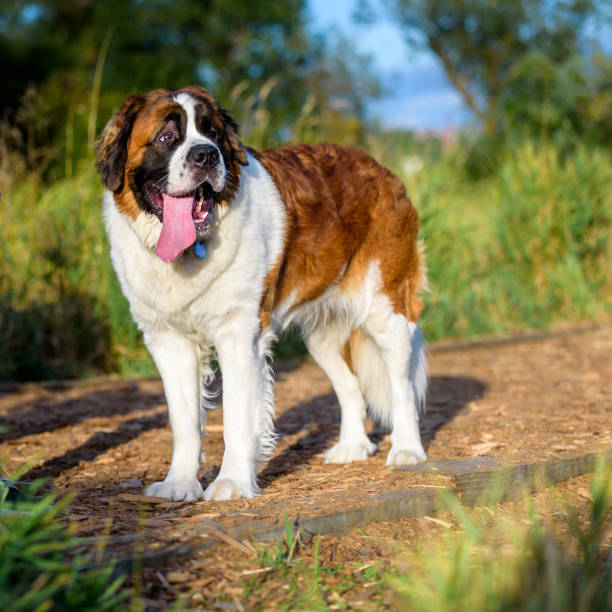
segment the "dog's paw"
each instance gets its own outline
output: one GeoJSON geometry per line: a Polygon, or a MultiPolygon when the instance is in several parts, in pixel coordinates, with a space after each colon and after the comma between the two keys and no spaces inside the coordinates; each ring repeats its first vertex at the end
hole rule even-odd
{"type": "Polygon", "coordinates": [[[218,478],[207,487],[204,495],[207,501],[221,501],[242,498],[251,498],[259,495],[259,488],[250,482],[240,482],[226,478],[218,478]]]}
{"type": "Polygon", "coordinates": [[[204,498],[204,491],[200,483],[197,479],[189,480],[171,480],[167,479],[163,481],[154,483],[146,488],[145,495],[149,496],[166,498],[173,501],[195,501],[204,498]]]}
{"type": "Polygon", "coordinates": [[[370,441],[366,436],[364,439],[358,442],[346,442],[337,444],[327,451],[324,458],[324,463],[329,463],[344,464],[367,459],[376,449],[376,445],[370,441]]]}
{"type": "Polygon", "coordinates": [[[392,447],[387,457],[386,465],[389,466],[415,465],[422,462],[426,462],[428,459],[427,455],[421,446],[419,448],[411,449],[397,449],[392,447]]]}

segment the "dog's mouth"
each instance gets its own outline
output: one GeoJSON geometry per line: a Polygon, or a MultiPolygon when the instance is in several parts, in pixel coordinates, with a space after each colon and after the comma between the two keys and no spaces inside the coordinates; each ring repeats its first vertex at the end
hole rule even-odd
{"type": "Polygon", "coordinates": [[[208,182],[204,182],[193,191],[181,194],[169,194],[159,190],[154,185],[149,185],[147,190],[153,211],[162,224],[162,231],[156,247],[156,253],[163,261],[170,262],[179,257],[183,251],[191,246],[196,240],[198,236],[205,234],[210,224],[210,218],[214,209],[214,191],[208,182]]]}
{"type": "MultiPolygon", "coordinates": [[[[208,226],[210,222],[209,215],[213,214],[214,206],[214,191],[210,183],[204,182],[193,191],[181,194],[172,194],[172,197],[179,198],[192,198],[192,217],[198,233],[204,231],[208,226]]],[[[164,220],[164,194],[169,196],[151,184],[147,186],[148,197],[154,213],[163,224],[164,220]]]]}

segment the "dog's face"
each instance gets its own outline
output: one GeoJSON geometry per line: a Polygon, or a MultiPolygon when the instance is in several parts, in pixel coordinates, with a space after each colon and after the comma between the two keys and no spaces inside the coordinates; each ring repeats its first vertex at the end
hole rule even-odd
{"type": "Polygon", "coordinates": [[[166,261],[171,261],[197,239],[205,238],[210,226],[210,217],[216,204],[229,204],[238,186],[241,166],[247,164],[246,153],[239,140],[237,125],[226,111],[222,109],[212,95],[202,88],[188,87],[175,92],[157,90],[129,98],[107,125],[98,143],[97,152],[97,166],[105,186],[113,192],[116,204],[123,213],[135,219],[142,214],[154,216],[163,224],[157,250],[159,256],[166,261]]]}

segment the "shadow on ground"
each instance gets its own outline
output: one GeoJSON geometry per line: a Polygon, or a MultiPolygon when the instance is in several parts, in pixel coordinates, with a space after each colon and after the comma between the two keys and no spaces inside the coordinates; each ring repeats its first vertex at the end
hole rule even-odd
{"type": "MultiPolygon", "coordinates": [[[[13,406],[8,410],[6,415],[0,416],[0,442],[15,440],[25,436],[35,435],[80,423],[93,417],[109,417],[128,414],[135,411],[150,409],[165,401],[163,394],[146,392],[139,389],[137,382],[131,382],[114,389],[95,390],[77,397],[55,402],[52,396],[20,403],[13,406]]],[[[59,383],[48,390],[57,391],[69,387],[69,383],[59,383]]]]}
{"type": "Polygon", "coordinates": [[[141,417],[122,422],[112,431],[97,432],[81,445],[69,450],[63,454],[46,460],[43,464],[30,470],[27,475],[28,480],[35,480],[39,478],[53,477],[59,473],[67,471],[77,466],[82,462],[91,462],[97,457],[118,446],[125,444],[138,437],[143,433],[150,430],[164,428],[168,422],[166,414],[154,414],[145,417],[141,417]]]}
{"type": "MultiPolygon", "coordinates": [[[[52,396],[19,403],[7,410],[6,414],[0,417],[0,442],[13,442],[25,437],[52,432],[67,427],[73,426],[93,418],[104,418],[127,415],[131,413],[152,410],[164,402],[163,394],[140,390],[137,382],[122,384],[112,389],[100,389],[84,393],[78,397],[57,401],[52,396]]],[[[83,461],[89,462],[111,449],[126,443],[136,438],[146,431],[165,427],[168,421],[166,412],[137,417],[114,425],[108,430],[96,432],[84,442],[60,455],[50,458],[27,473],[27,480],[50,477],[73,468],[83,461]]],[[[60,389],[56,383],[49,391],[70,390],[70,383],[60,383],[60,389]]]]}
{"type": "MultiPolygon", "coordinates": [[[[98,389],[77,397],[55,402],[52,396],[12,406],[0,419],[0,442],[14,441],[26,436],[45,433],[78,424],[90,418],[126,415],[138,411],[149,411],[164,403],[163,394],[140,390],[137,382],[123,384],[113,389],[98,389]]],[[[339,436],[340,410],[335,394],[331,392],[298,404],[279,415],[276,420],[276,428],[281,438],[278,454],[271,458],[260,474],[261,485],[266,486],[282,475],[289,474],[301,468],[304,463],[329,448],[339,436]],[[283,446],[282,437],[291,437],[290,444],[283,446]]],[[[71,469],[83,462],[90,462],[109,450],[134,440],[147,431],[166,427],[168,422],[166,412],[157,412],[125,420],[104,431],[97,431],[81,444],[47,460],[28,473],[28,480],[53,476],[71,469]]],[[[426,449],[435,438],[436,434],[471,402],[481,398],[487,387],[481,380],[464,377],[432,377],[429,384],[427,413],[421,418],[421,435],[426,449]]],[[[369,439],[378,444],[389,431],[374,426],[369,439]]],[[[213,478],[216,470],[209,470],[204,479],[213,478]]]]}
{"type": "MultiPolygon", "coordinates": [[[[340,410],[335,394],[331,392],[299,404],[280,415],[276,420],[276,429],[280,436],[290,436],[305,432],[298,439],[269,461],[266,467],[260,474],[262,485],[267,485],[274,481],[280,474],[286,474],[299,469],[302,463],[323,452],[335,442],[339,434],[340,422],[340,410]]],[[[426,450],[435,438],[438,431],[448,423],[471,402],[482,397],[486,389],[486,384],[477,379],[465,377],[432,377],[429,382],[426,414],[421,417],[421,433],[423,444],[426,450]]],[[[389,431],[376,426],[368,436],[377,445],[389,431]]]]}

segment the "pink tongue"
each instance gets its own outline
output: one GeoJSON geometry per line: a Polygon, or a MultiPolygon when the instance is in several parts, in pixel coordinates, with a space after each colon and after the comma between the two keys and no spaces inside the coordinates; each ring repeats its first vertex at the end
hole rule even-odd
{"type": "Polygon", "coordinates": [[[162,231],[156,247],[156,253],[163,261],[168,262],[174,261],[184,250],[192,245],[196,239],[196,231],[192,215],[194,196],[174,197],[163,193],[163,218],[162,231]]]}

